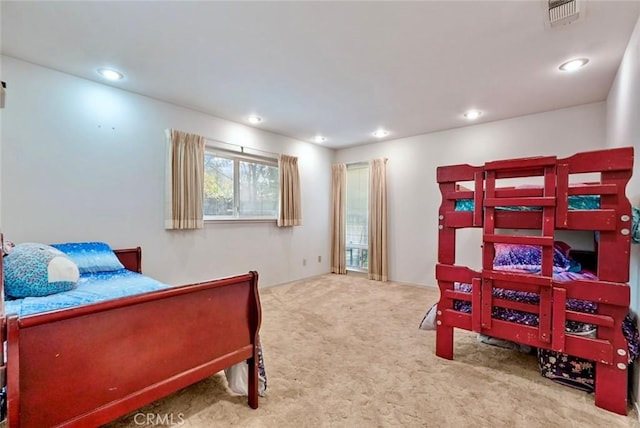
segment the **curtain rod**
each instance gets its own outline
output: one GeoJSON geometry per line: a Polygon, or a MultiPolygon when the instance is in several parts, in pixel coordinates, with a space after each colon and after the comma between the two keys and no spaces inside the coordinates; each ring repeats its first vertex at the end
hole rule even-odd
{"type": "Polygon", "coordinates": [[[251,150],[249,151],[259,152],[271,156],[275,159],[278,159],[279,154],[263,150],[257,149],[236,144],[226,142],[206,137],[205,136],[205,140],[212,143],[221,144],[231,146],[235,148],[240,148],[239,153],[246,153],[245,150],[251,150]]]}
{"type": "MultiPolygon", "coordinates": [[[[344,164],[348,166],[368,165],[369,163],[369,161],[357,161],[353,162],[348,162],[344,164]]],[[[385,163],[388,161],[388,158],[382,158],[380,159],[384,159],[385,163]]]]}
{"type": "MultiPolygon", "coordinates": [[[[279,160],[279,154],[267,151],[244,146],[223,141],[211,138],[205,136],[201,136],[201,138],[205,138],[206,142],[225,145],[230,146],[234,149],[228,151],[233,151],[238,152],[242,154],[246,154],[259,157],[270,160],[279,160]],[[246,153],[245,150],[248,150],[263,153],[268,156],[253,155],[250,153],[246,153]],[[241,150],[237,150],[238,147],[241,150]]],[[[166,136],[170,141],[171,137],[171,133],[174,128],[166,128],[165,133],[166,136]]],[[[226,150],[221,147],[217,147],[223,150],[226,150]]],[[[186,132],[184,131],[178,131],[181,132],[186,132]]],[[[210,147],[214,146],[209,145],[210,147]]]]}

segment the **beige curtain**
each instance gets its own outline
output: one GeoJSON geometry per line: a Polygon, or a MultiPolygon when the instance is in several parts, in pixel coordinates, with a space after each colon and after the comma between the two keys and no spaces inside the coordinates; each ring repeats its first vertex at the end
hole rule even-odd
{"type": "Polygon", "coordinates": [[[370,173],[369,206],[369,243],[368,247],[369,253],[369,279],[384,281],[388,281],[388,255],[387,248],[388,244],[387,231],[387,202],[386,179],[386,159],[376,159],[369,161],[370,173]]]}
{"type": "Polygon", "coordinates": [[[195,229],[204,227],[203,215],[204,169],[205,137],[187,133],[171,129],[166,131],[167,139],[167,184],[166,188],[167,204],[165,211],[165,229],[195,229]]]}
{"type": "Polygon", "coordinates": [[[291,156],[280,154],[278,160],[280,184],[280,198],[279,215],[277,225],[281,227],[286,226],[298,226],[302,224],[300,186],[298,167],[298,158],[291,156]]]}
{"type": "Polygon", "coordinates": [[[332,205],[331,228],[331,269],[332,273],[341,274],[346,274],[346,252],[345,254],[346,226],[345,216],[346,208],[346,164],[332,164],[332,205]]]}

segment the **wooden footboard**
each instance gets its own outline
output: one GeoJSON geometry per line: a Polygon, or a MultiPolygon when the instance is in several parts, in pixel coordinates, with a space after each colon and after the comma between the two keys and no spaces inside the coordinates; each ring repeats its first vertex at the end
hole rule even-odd
{"type": "Polygon", "coordinates": [[[105,423],[244,360],[250,362],[248,403],[253,409],[258,407],[258,335],[261,319],[257,272],[147,293],[85,306],[19,318],[13,314],[7,317],[7,363],[8,419],[9,427],[96,426],[105,423]]]}

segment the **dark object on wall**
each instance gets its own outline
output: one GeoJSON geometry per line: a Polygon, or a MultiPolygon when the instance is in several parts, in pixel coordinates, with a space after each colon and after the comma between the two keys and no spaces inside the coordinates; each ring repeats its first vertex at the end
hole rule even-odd
{"type": "Polygon", "coordinates": [[[6,82],[2,81],[1,83],[0,90],[0,108],[4,108],[5,102],[5,96],[6,82]]]}

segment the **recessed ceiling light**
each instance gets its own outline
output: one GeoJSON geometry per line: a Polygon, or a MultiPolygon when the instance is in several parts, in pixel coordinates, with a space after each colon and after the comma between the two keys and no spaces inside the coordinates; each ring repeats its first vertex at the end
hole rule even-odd
{"type": "Polygon", "coordinates": [[[575,71],[585,66],[589,61],[589,59],[585,58],[580,58],[576,59],[573,59],[566,62],[560,65],[559,68],[562,71],[570,72],[575,71]]]}
{"type": "Polygon", "coordinates": [[[375,131],[374,131],[372,135],[378,138],[382,138],[387,136],[389,135],[389,131],[383,129],[379,129],[375,131]]]}
{"type": "Polygon", "coordinates": [[[115,70],[106,68],[101,68],[96,71],[102,76],[102,77],[108,80],[115,81],[120,80],[124,78],[123,74],[115,70]]]}
{"type": "Polygon", "coordinates": [[[327,139],[327,138],[321,135],[316,135],[313,140],[317,143],[322,143],[326,141],[327,139]]]}
{"type": "Polygon", "coordinates": [[[247,120],[251,123],[253,124],[257,124],[262,122],[263,120],[262,118],[256,115],[250,115],[247,120]]]}
{"type": "Polygon", "coordinates": [[[479,118],[482,113],[481,111],[477,110],[470,110],[465,113],[464,112],[464,117],[469,120],[474,120],[478,118],[479,118]]]}

